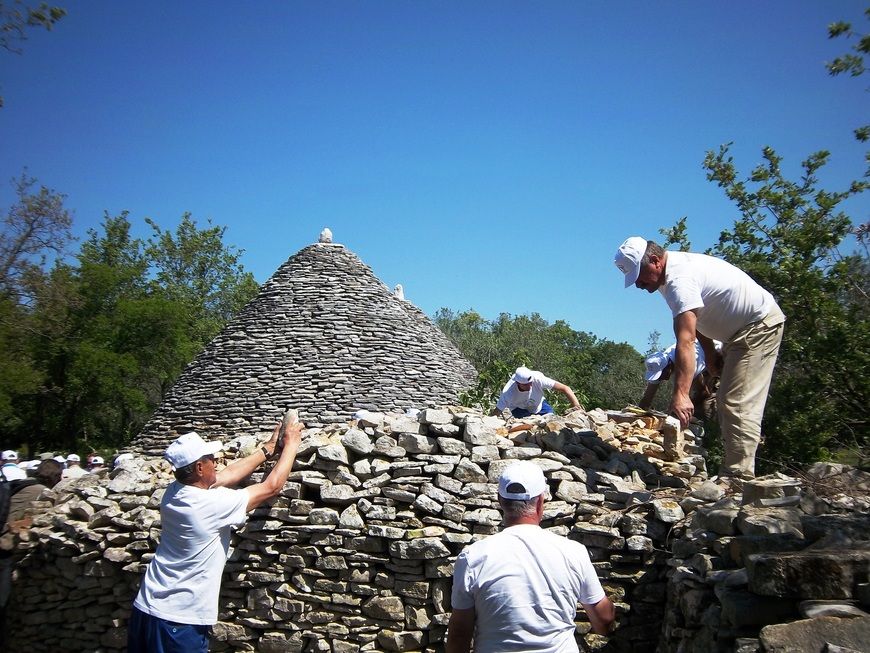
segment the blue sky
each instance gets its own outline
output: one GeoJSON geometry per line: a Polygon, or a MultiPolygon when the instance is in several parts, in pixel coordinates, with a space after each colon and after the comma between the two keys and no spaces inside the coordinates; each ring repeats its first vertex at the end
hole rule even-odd
{"type": "MultiPolygon", "coordinates": [[[[403,284],[406,297],[431,315],[440,307],[476,310],[485,316],[531,313],[643,349],[653,328],[670,338],[670,317],[662,298],[624,287],[612,260],[615,249],[629,234],[658,238],[658,230],[687,215],[694,249],[704,250],[737,215],[700,166],[706,151],[732,140],[734,160],[744,172],[759,162],[763,145],[775,147],[792,173],[807,154],[824,147],[833,155],[821,177],[831,188],[841,188],[864,171],[864,149],[852,138],[852,129],[867,122],[867,78],[830,78],[823,64],[849,48],[846,40],[827,40],[826,25],[843,18],[867,32],[863,1],[675,2],[122,2],[58,2],[70,11],[51,33],[32,33],[20,57],[0,50],[0,85],[6,106],[0,110],[0,180],[12,179],[26,166],[40,182],[67,195],[79,235],[125,209],[140,235],[147,235],[146,216],[171,229],[185,211],[228,227],[225,240],[245,250],[243,264],[262,282],[326,226],[388,285],[403,284]]],[[[866,221],[867,201],[859,198],[849,206],[854,221],[866,221]]],[[[0,185],[0,207],[12,203],[12,187],[0,185]]]]}

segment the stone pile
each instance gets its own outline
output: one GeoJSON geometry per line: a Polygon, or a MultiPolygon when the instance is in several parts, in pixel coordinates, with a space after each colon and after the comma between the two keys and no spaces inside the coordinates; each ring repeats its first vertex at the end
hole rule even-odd
{"type": "Polygon", "coordinates": [[[195,430],[208,439],[249,433],[254,425],[280,418],[285,408],[299,408],[301,419],[312,426],[346,422],[359,409],[404,411],[407,407],[456,403],[459,393],[473,384],[478,376],[472,365],[420,309],[396,296],[357,256],[338,243],[320,242],[306,247],[289,258],[262,286],[259,293],[183,372],[129,450],[150,455],[160,455],[176,432],[195,430]]]}
{"type": "Polygon", "coordinates": [[[669,600],[660,652],[707,653],[711,651],[812,653],[870,651],[870,517],[870,474],[839,465],[816,463],[799,479],[776,474],[746,484],[741,494],[722,496],[722,490],[709,482],[696,488],[679,503],[690,518],[678,527],[672,549],[669,600]]]}
{"type": "MultiPolygon", "coordinates": [[[[213,650],[278,652],[289,651],[441,651],[449,618],[452,564],[464,546],[499,530],[495,482],[503,467],[520,458],[542,466],[551,488],[542,526],[586,544],[607,593],[617,605],[618,628],[608,639],[591,634],[582,609],[576,618],[580,650],[631,652],[866,651],[870,535],[868,474],[836,466],[817,465],[801,480],[776,475],[747,484],[741,494],[728,493],[707,479],[702,454],[690,431],[678,432],[656,418],[598,411],[506,421],[461,408],[427,409],[416,415],[365,412],[355,421],[306,430],[293,473],[279,498],[254,512],[235,535],[221,590],[220,622],[214,630],[213,650]]],[[[172,475],[163,460],[141,457],[114,470],[63,483],[45,494],[32,529],[26,533],[9,625],[22,651],[120,651],[124,648],[126,622],[137,586],[160,538],[159,500],[172,475]]],[[[257,436],[240,436],[227,443],[227,459],[247,454],[257,446],[257,436]]]]}
{"type": "MultiPolygon", "coordinates": [[[[235,535],[221,590],[220,622],[214,630],[214,650],[278,651],[441,650],[449,617],[452,564],[464,545],[498,531],[501,519],[497,506],[496,481],[503,467],[518,459],[531,460],[544,469],[553,498],[546,504],[543,526],[587,545],[608,594],[617,604],[619,627],[609,641],[591,634],[582,611],[577,615],[578,635],[586,649],[649,652],[657,646],[667,587],[669,532],[686,516],[677,498],[705,479],[703,460],[688,430],[683,441],[669,441],[660,430],[631,416],[596,412],[507,421],[459,408],[427,409],[415,415],[364,412],[357,421],[306,430],[292,475],[278,500],[255,511],[235,535]]],[[[159,501],[172,475],[163,460],[140,457],[111,472],[66,482],[46,494],[44,512],[35,519],[16,585],[11,627],[22,650],[118,651],[124,647],[126,622],[138,582],[160,539],[159,501]]],[[[256,437],[238,437],[228,444],[229,456],[243,455],[257,446],[256,437]]]]}

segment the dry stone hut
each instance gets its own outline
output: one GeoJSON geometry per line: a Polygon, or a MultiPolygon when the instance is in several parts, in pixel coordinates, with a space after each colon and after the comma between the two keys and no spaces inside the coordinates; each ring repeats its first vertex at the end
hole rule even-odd
{"type": "Polygon", "coordinates": [[[357,409],[392,410],[456,403],[458,392],[475,381],[476,371],[423,312],[388,289],[360,259],[341,244],[331,243],[331,232],[289,258],[262,287],[256,298],[227,326],[185,370],[151,420],[132,444],[134,449],[158,456],[177,433],[195,429],[207,438],[225,438],[251,431],[279,418],[287,407],[299,408],[301,419],[311,427],[347,421],[357,409]]]}

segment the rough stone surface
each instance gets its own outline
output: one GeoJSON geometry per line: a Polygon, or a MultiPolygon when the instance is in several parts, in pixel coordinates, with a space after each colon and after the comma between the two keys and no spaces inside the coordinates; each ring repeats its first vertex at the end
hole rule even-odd
{"type": "Polygon", "coordinates": [[[797,621],[790,623],[767,626],[761,630],[760,641],[767,653],[825,653],[832,650],[831,646],[867,652],[870,641],[870,617],[849,618],[845,619],[833,617],[822,617],[815,619],[797,621]]]}
{"type": "Polygon", "coordinates": [[[130,446],[133,451],[158,456],[179,433],[195,430],[206,439],[223,439],[260,430],[264,439],[287,407],[298,408],[300,419],[309,426],[345,422],[358,410],[385,411],[429,404],[433,406],[455,403],[459,392],[476,381],[475,369],[420,309],[394,295],[357,256],[339,244],[315,243],[292,255],[262,286],[259,293],[181,374],[164,401],[130,446]]]}
{"type": "MultiPolygon", "coordinates": [[[[546,503],[542,528],[584,543],[617,610],[617,628],[607,640],[593,634],[582,610],[576,616],[579,649],[622,653],[755,651],[777,634],[770,625],[798,622],[805,614],[860,614],[868,611],[867,552],[870,546],[864,498],[854,491],[864,480],[844,467],[816,469],[813,483],[803,480],[795,505],[764,505],[764,496],[744,506],[740,494],[721,495],[710,487],[703,466],[690,459],[666,460],[661,433],[642,420],[616,421],[601,412],[519,419],[526,430],[510,432],[519,421],[484,417],[477,411],[450,405],[419,414],[366,411],[355,419],[306,430],[292,476],[279,497],[254,511],[234,536],[220,594],[221,622],[211,642],[214,651],[295,651],[444,650],[454,560],[465,546],[498,531],[501,524],[495,485],[500,470],[515,460],[530,460],[541,467],[554,497],[546,503]],[[825,495],[824,469],[855,484],[825,495]],[[470,444],[465,431],[469,423],[478,438],[495,444],[470,444]]],[[[31,528],[21,533],[19,571],[9,609],[10,629],[23,650],[56,650],[59,641],[69,650],[121,652],[131,601],[160,538],[159,501],[172,476],[164,460],[143,455],[116,471],[62,484],[45,494],[31,528]]],[[[820,625],[829,645],[847,649],[851,640],[832,636],[824,616],[808,620],[820,625]]],[[[247,449],[241,440],[227,446],[221,466],[247,449]]],[[[698,451],[690,431],[681,434],[687,451],[698,451]]],[[[779,479],[776,487],[797,487],[788,479],[779,479]]],[[[841,620],[840,630],[856,627],[841,620]]]]}

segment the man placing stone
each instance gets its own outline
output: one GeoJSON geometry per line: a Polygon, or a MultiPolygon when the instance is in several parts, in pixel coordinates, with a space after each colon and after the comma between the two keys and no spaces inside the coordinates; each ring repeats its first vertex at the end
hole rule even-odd
{"type": "Polygon", "coordinates": [[[516,419],[533,415],[553,413],[553,409],[544,397],[544,391],[553,389],[562,392],[567,398],[571,404],[572,410],[582,408],[570,387],[545,376],[540,372],[531,370],[526,367],[518,367],[511,378],[504,387],[498,400],[493,413],[500,414],[507,408],[516,419]]]}
{"type": "Polygon", "coordinates": [[[649,292],[660,291],[672,311],[674,330],[677,339],[673,392],[669,410],[685,427],[695,411],[689,393],[695,367],[694,347],[696,339],[702,344],[710,374],[721,377],[716,401],[725,454],[719,475],[743,479],[754,478],[756,451],[761,439],[761,422],[773,371],[783,332],[785,317],[771,294],[739,269],[716,257],[686,252],[667,252],[654,242],[632,236],[617,249],[615,264],[625,276],[625,287],[632,285],[649,292]],[[724,342],[721,357],[716,354],[713,339],[724,342]]]}
{"type": "Polygon", "coordinates": [[[578,602],[583,605],[594,632],[603,635],[609,633],[615,618],[614,605],[605,595],[585,547],[579,543],[543,530],[540,526],[548,487],[541,468],[527,460],[512,464],[503,470],[498,483],[499,504],[504,514],[505,530],[470,545],[460,554],[455,564],[452,595],[452,612],[448,629],[446,653],[468,653],[473,639],[475,653],[500,652],[552,652],[577,651],[574,622],[578,602]]]}
{"type": "Polygon", "coordinates": [[[280,493],[290,473],[300,441],[303,424],[295,423],[284,427],[284,445],[276,465],[262,482],[240,489],[228,489],[237,485],[274,454],[281,426],[276,426],[271,439],[254,453],[216,472],[214,454],[222,448],[221,442],[206,442],[197,434],[192,432],[181,436],[170,444],[164,456],[174,468],[176,480],[167,487],[161,502],[161,540],[153,560],[149,564],[133,607],[128,626],[128,652],[133,653],[207,652],[209,628],[217,622],[220,583],[228,552],[232,527],[243,524],[248,513],[262,503],[280,493]]]}

